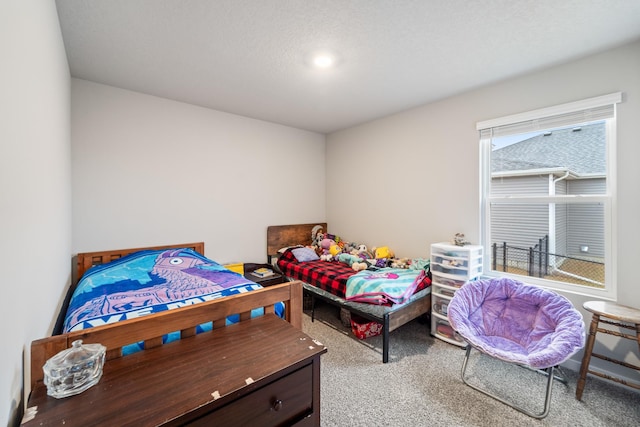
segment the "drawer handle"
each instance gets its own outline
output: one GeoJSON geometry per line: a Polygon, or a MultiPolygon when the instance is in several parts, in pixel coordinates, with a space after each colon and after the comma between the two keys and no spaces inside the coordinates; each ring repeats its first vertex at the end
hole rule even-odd
{"type": "Polygon", "coordinates": [[[273,404],[272,406],[272,410],[277,412],[278,411],[282,409],[283,403],[281,400],[277,399],[276,399],[273,404]]]}

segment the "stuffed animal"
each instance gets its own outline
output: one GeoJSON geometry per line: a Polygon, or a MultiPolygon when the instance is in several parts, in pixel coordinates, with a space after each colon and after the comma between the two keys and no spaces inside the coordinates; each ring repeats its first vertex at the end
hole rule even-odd
{"type": "Polygon", "coordinates": [[[323,227],[321,225],[317,225],[315,226],[314,226],[311,233],[312,245],[313,246],[319,249],[321,241],[324,239],[323,227]]]}
{"type": "Polygon", "coordinates": [[[356,243],[350,242],[343,242],[344,244],[342,247],[342,252],[344,253],[348,253],[352,254],[357,255],[357,249],[358,245],[356,243]]]}
{"type": "Polygon", "coordinates": [[[329,253],[334,257],[338,256],[337,255],[342,253],[342,249],[338,244],[334,244],[329,247],[329,253]]]}
{"type": "Polygon", "coordinates": [[[386,246],[382,246],[384,247],[380,247],[376,248],[376,247],[372,248],[373,253],[375,258],[378,259],[389,258],[393,258],[394,254],[392,250],[391,250],[386,246]]]}
{"type": "Polygon", "coordinates": [[[342,254],[337,255],[336,259],[340,262],[344,263],[352,267],[355,271],[359,271],[364,270],[368,268],[369,264],[364,261],[359,257],[355,255],[344,253],[340,253],[342,254]]]}
{"type": "Polygon", "coordinates": [[[359,245],[356,250],[354,254],[359,256],[360,258],[365,259],[370,259],[374,258],[373,254],[368,250],[366,245],[359,245]]]}
{"type": "Polygon", "coordinates": [[[452,242],[452,243],[458,246],[464,246],[468,244],[470,244],[470,242],[465,239],[465,235],[462,233],[456,233],[452,242]]]}
{"type": "Polygon", "coordinates": [[[322,255],[326,255],[330,254],[330,250],[331,246],[336,245],[336,243],[334,240],[327,238],[322,239],[322,240],[320,244],[320,248],[322,249],[322,255]]]}
{"type": "Polygon", "coordinates": [[[369,264],[365,262],[354,262],[351,267],[355,271],[359,271],[366,270],[369,266],[369,264]]]}
{"type": "Polygon", "coordinates": [[[328,234],[325,234],[324,238],[332,240],[336,243],[340,243],[342,240],[339,236],[327,233],[328,234]]]}
{"type": "Polygon", "coordinates": [[[350,266],[354,262],[359,261],[361,260],[357,257],[353,255],[345,253],[341,253],[336,256],[336,260],[340,262],[344,263],[350,266]]]}
{"type": "Polygon", "coordinates": [[[382,258],[378,259],[373,259],[371,260],[373,265],[376,267],[381,268],[387,267],[388,265],[388,259],[386,258],[382,258]]]}
{"type": "Polygon", "coordinates": [[[411,262],[412,261],[408,258],[400,258],[392,260],[392,261],[390,266],[393,268],[406,269],[410,268],[411,262]]]}

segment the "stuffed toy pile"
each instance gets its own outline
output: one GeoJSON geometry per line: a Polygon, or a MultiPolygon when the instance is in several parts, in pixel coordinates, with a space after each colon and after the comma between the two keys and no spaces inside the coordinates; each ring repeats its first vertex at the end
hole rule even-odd
{"type": "Polygon", "coordinates": [[[429,260],[402,258],[396,258],[393,251],[387,246],[373,247],[370,251],[366,245],[346,241],[338,236],[333,234],[317,232],[312,235],[312,246],[319,256],[321,260],[340,262],[346,264],[356,271],[387,267],[409,269],[423,269],[429,265],[429,260]]]}

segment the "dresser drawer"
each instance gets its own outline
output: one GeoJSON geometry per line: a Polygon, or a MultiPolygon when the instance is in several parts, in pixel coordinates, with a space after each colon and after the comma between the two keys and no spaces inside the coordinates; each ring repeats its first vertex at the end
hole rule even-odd
{"type": "Polygon", "coordinates": [[[303,419],[313,412],[313,370],[312,365],[308,365],[263,387],[204,416],[192,422],[188,426],[209,426],[213,425],[228,426],[258,426],[262,427],[284,425],[291,425],[303,419]]]}

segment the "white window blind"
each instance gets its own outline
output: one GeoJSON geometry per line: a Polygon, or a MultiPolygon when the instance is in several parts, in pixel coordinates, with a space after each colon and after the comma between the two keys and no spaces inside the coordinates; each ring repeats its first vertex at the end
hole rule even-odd
{"type": "Polygon", "coordinates": [[[621,102],[622,96],[621,92],[611,94],[548,108],[546,108],[477,123],[477,128],[482,139],[533,132],[541,130],[549,129],[608,119],[615,117],[615,104],[621,102]]]}

